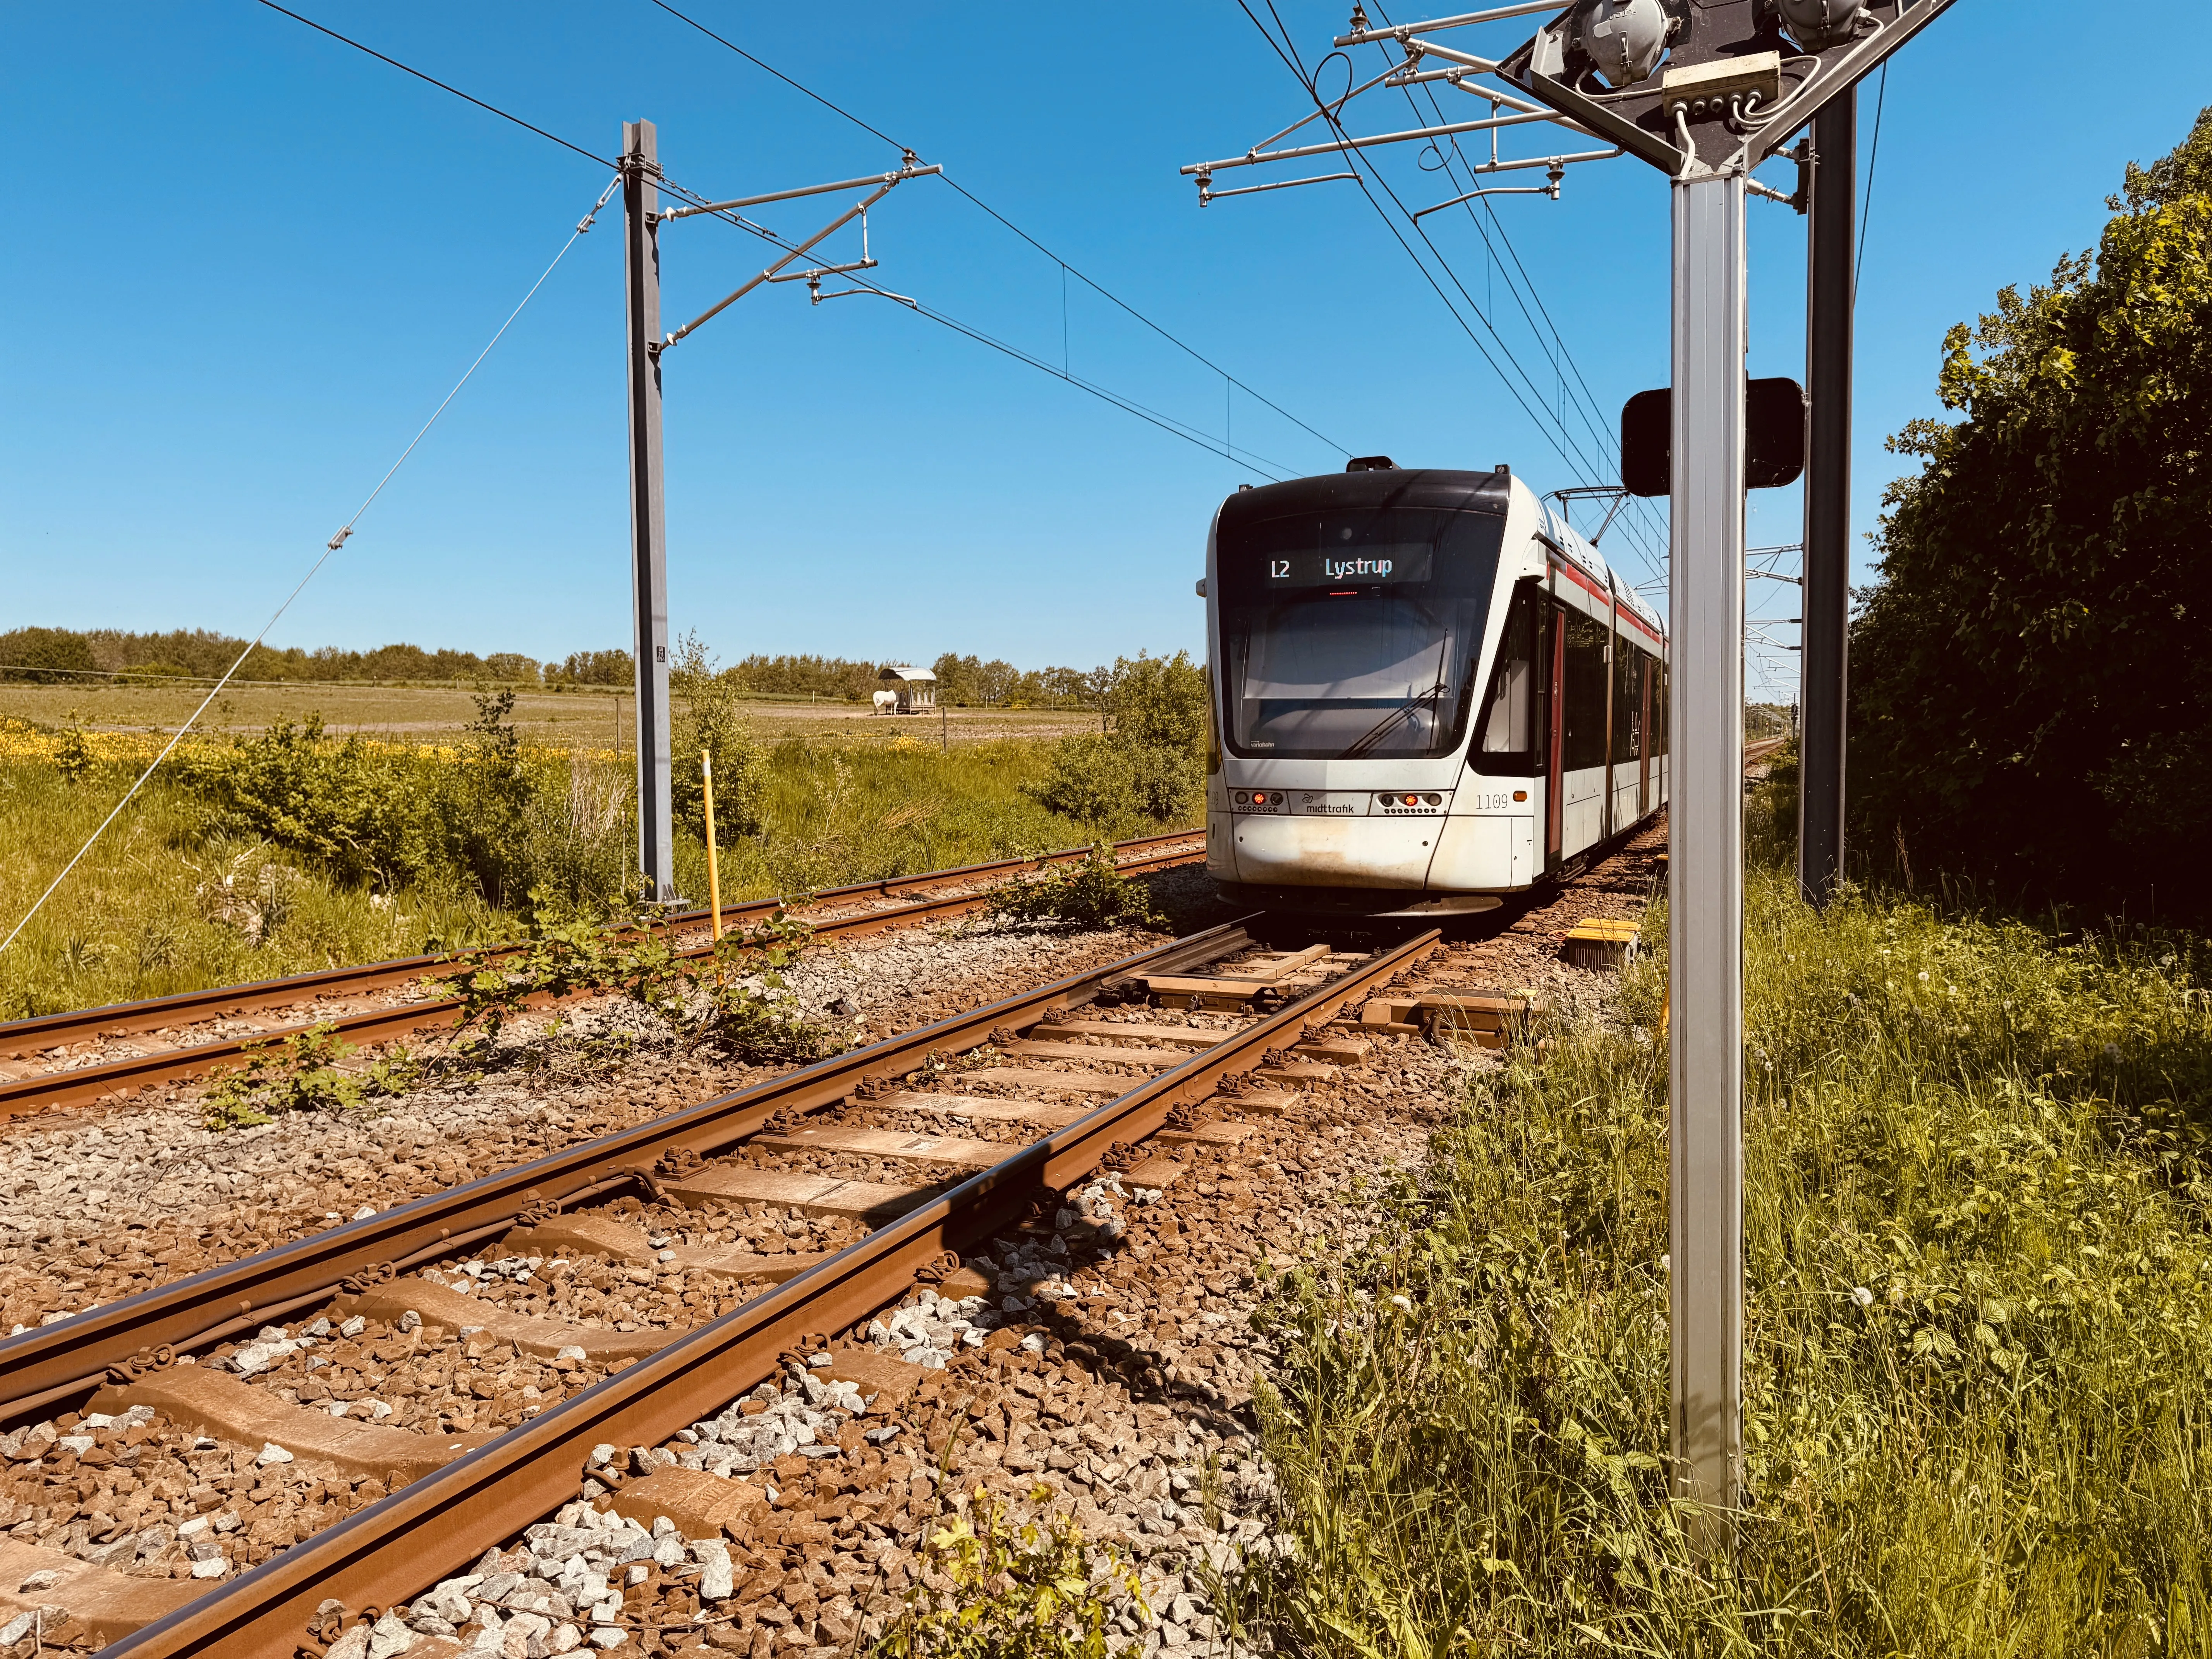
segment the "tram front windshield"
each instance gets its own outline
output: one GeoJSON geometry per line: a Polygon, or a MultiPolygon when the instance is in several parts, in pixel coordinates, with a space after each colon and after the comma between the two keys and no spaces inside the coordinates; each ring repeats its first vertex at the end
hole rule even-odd
{"type": "Polygon", "coordinates": [[[1394,507],[1346,513],[1304,514],[1222,531],[1216,542],[1225,737],[1238,755],[1291,758],[1426,758],[1453,753],[1464,737],[1504,525],[1498,513],[1394,507]]]}

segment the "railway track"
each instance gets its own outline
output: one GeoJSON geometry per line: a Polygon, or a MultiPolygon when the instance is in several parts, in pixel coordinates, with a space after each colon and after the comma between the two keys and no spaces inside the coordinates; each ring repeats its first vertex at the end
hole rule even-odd
{"type": "MultiPolygon", "coordinates": [[[[451,963],[449,957],[424,956],[0,1024],[0,1118],[130,1097],[137,1091],[196,1078],[240,1056],[247,1048],[328,1023],[350,1042],[381,1042],[453,1019],[459,1001],[428,996],[416,988],[451,963]],[[133,1040],[149,1035],[162,1045],[150,1049],[133,1040]]],[[[859,884],[822,892],[808,912],[818,935],[845,938],[949,918],[981,907],[993,885],[1050,864],[1081,860],[1088,849],[1070,849],[1033,860],[1009,860],[859,884]],[[954,890],[887,906],[880,902],[927,887],[954,890]]],[[[1182,831],[1115,843],[1116,860],[1127,873],[1158,870],[1203,858],[1203,831],[1182,831]]],[[[672,917],[659,926],[686,944],[684,955],[706,954],[708,914],[702,908],[672,917]]],[[[781,902],[771,899],[722,907],[726,927],[765,920],[781,902]]]]}
{"type": "MultiPolygon", "coordinates": [[[[128,1655],[368,1653],[460,1651],[437,1626],[484,1632],[477,1591],[499,1574],[434,1585],[560,1515],[530,1546],[575,1581],[560,1620],[505,1603],[505,1616],[538,1619],[544,1640],[654,1651],[671,1621],[712,1634],[731,1548],[811,1561],[835,1540],[798,1494],[853,1518],[830,1474],[849,1469],[897,1489],[873,1515],[902,1516],[928,1496],[933,1446],[897,1443],[901,1403],[938,1387],[946,1359],[1018,1367],[1046,1345],[968,1297],[1012,1290],[1004,1263],[1045,1250],[1071,1275],[1078,1260],[1111,1252],[1142,1199],[1175,1194],[1179,1176],[1212,1191],[1203,1166],[1365,1057],[1365,1038],[1322,1026],[1358,1000],[1378,1035],[1420,1004],[1373,998],[1439,949],[1433,931],[1386,951],[1266,950],[1236,924],[1194,935],[529,1164],[0,1342],[0,1419],[58,1418],[5,1439],[15,1508],[70,1501],[88,1530],[70,1553],[0,1541],[0,1614],[49,1596],[56,1636],[128,1655]],[[952,1342],[933,1366],[891,1357],[877,1313],[928,1284],[927,1340],[952,1342]],[[304,1537],[239,1514],[291,1469],[316,1472],[304,1537]],[[184,1556],[164,1578],[100,1565],[97,1530],[132,1561],[149,1540],[184,1556]],[[176,1486],[191,1519],[149,1530],[131,1495],[176,1486]],[[956,1254],[1027,1232],[990,1279],[956,1254]],[[651,1531],[661,1515],[684,1517],[675,1544],[651,1531]],[[763,1434],[794,1443],[763,1459],[763,1434]],[[410,1626],[383,1616],[410,1597],[410,1626]]],[[[1457,1020],[1471,999],[1444,994],[1457,1020]]]]}

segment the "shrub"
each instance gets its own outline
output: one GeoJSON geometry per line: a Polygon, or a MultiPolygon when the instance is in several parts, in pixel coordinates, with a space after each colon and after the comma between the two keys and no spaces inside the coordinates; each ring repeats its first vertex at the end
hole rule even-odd
{"type": "Polygon", "coordinates": [[[1116,660],[1103,696],[1112,725],[1109,732],[1063,738],[1054,747],[1048,776],[1029,791],[1042,805],[1085,824],[1114,831],[1147,819],[1156,823],[1188,823],[1201,810],[1209,716],[1206,672],[1181,651],[1171,658],[1139,657],[1116,660]]]}
{"type": "Polygon", "coordinates": [[[343,882],[371,885],[387,894],[405,884],[475,892],[494,905],[519,909],[526,900],[599,916],[618,897],[629,870],[627,792],[591,757],[525,750],[510,720],[514,693],[478,694],[477,710],[455,752],[325,738],[319,714],[300,725],[283,720],[258,736],[179,751],[178,777],[203,805],[203,831],[249,836],[301,854],[343,882]]]}
{"type": "Polygon", "coordinates": [[[677,819],[705,842],[704,788],[699,758],[702,751],[713,757],[716,843],[723,848],[762,831],[763,796],[766,784],[767,759],[742,715],[738,683],[732,673],[719,672],[695,632],[680,642],[670,672],[672,705],[672,809],[677,819]]]}
{"type": "Polygon", "coordinates": [[[1148,891],[1120,872],[1109,845],[1101,842],[1083,861],[1048,866],[1034,877],[1002,886],[991,896],[988,913],[998,918],[1027,922],[1066,921],[1087,929],[1125,926],[1163,927],[1168,925],[1152,905],[1148,891]]]}
{"type": "Polygon", "coordinates": [[[356,738],[336,743],[325,739],[320,714],[310,714],[303,725],[281,720],[258,737],[234,738],[229,747],[180,750],[179,775],[204,804],[212,829],[254,836],[307,855],[343,880],[386,886],[424,879],[445,862],[434,793],[424,787],[411,756],[403,751],[372,747],[356,738]]]}
{"type": "Polygon", "coordinates": [[[203,1097],[205,1121],[210,1129],[254,1127],[296,1111],[356,1111],[374,1099],[403,1094],[414,1082],[417,1068],[403,1047],[362,1070],[347,1069],[344,1063],[358,1051],[337,1036],[336,1025],[324,1022],[276,1042],[244,1044],[247,1064],[221,1075],[203,1097]]]}
{"type": "Polygon", "coordinates": [[[1087,825],[1115,830],[1146,818],[1158,823],[1187,822],[1203,799],[1203,758],[1182,750],[1127,742],[1115,736],[1082,735],[1061,739],[1054,745],[1048,775],[1027,792],[1047,808],[1087,825]]]}
{"type": "Polygon", "coordinates": [[[1171,658],[1153,658],[1141,652],[1136,659],[1117,659],[1105,699],[1114,735],[1133,746],[1158,748],[1203,756],[1207,738],[1209,698],[1206,670],[1180,650],[1171,658]]]}

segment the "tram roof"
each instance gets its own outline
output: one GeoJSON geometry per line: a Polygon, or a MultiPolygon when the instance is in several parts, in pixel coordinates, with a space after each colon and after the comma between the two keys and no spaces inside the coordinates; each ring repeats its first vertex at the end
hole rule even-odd
{"type": "Polygon", "coordinates": [[[1299,513],[1399,507],[1475,510],[1502,514],[1508,505],[1514,480],[1505,469],[1486,471],[1387,467],[1316,475],[1240,490],[1224,501],[1219,517],[1224,526],[1299,513]]]}

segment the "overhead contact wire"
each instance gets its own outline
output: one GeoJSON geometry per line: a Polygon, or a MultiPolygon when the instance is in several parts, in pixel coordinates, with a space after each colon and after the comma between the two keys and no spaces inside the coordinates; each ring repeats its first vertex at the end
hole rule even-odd
{"type": "Polygon", "coordinates": [[[275,0],[258,0],[259,3],[401,71],[605,167],[613,167],[618,165],[613,159],[603,156],[467,93],[283,6],[275,0]]]}
{"type": "Polygon", "coordinates": [[[0,945],[0,953],[9,947],[167,758],[309,584],[353,533],[359,522],[572,247],[588,229],[619,182],[618,174],[574,229],[556,254],[365,499],[327,543],[325,550],[198,705],[21,919],[0,945]]]}
{"type": "MultiPolygon", "coordinates": [[[[1498,255],[1490,234],[1492,228],[1504,245],[1520,279],[1507,272],[1508,291],[1564,389],[1567,382],[1559,368],[1563,362],[1581,392],[1568,392],[1568,398],[1601,455],[1617,473],[1619,463],[1617,434],[1608,429],[1583,374],[1540,296],[1540,291],[1528,273],[1493,203],[1485,199],[1481,205],[1491,222],[1486,228],[1471,200],[1461,204],[1495,263],[1498,255]],[[1548,347],[1528,307],[1532,300],[1552,337],[1548,347]]],[[[1632,504],[1632,516],[1621,523],[1641,561],[1656,575],[1664,576],[1663,561],[1655,556],[1643,532],[1659,529],[1649,503],[1638,497],[1632,504]]],[[[1467,301],[1504,349],[1533,395],[1540,395],[1540,390],[1503,339],[1482,307],[1477,306],[1446,258],[1423,230],[1422,240],[1442,263],[1467,301]]],[[[1460,180],[1453,165],[1455,157],[1470,168],[1466,188],[1473,191],[1480,183],[1455,136],[1448,140],[1449,149],[1435,147],[1447,176],[1457,189],[1460,180]]],[[[1447,124],[1432,84],[1424,84],[1423,92],[1439,125],[1447,124]]],[[[1421,118],[1419,105],[1411,86],[1400,88],[1417,122],[1421,118]]],[[[1376,12],[1387,27],[1392,21],[1379,3],[1376,12]]],[[[1268,8],[1280,27],[1281,21],[1271,0],[1268,8]]],[[[1566,428],[1563,415],[1559,420],[1563,432],[1566,428]]],[[[1412,220],[1418,232],[1419,220],[1412,220]]]]}
{"type": "MultiPolygon", "coordinates": [[[[1572,435],[1547,411],[1540,414],[1538,409],[1531,406],[1480,337],[1468,324],[1434,274],[1399,231],[1395,223],[1369,187],[1366,174],[1361,171],[1360,154],[1345,143],[1340,151],[1352,171],[1362,192],[1391,234],[1431,287],[1453,318],[1498,378],[1507,392],[1563,461],[1571,467],[1588,471],[1589,460],[1578,453],[1569,454],[1569,449],[1576,447],[1572,435]]],[[[1238,0],[1240,8],[1296,76],[1342,143],[1347,137],[1335,115],[1321,98],[1311,79],[1300,63],[1277,41],[1244,0],[1238,0]]],[[[1376,179],[1403,214],[1405,206],[1377,172],[1376,179]]],[[[1438,258],[1472,307],[1473,301],[1440,254],[1438,258]]],[[[1506,349],[1500,340],[1500,350],[1506,349]]],[[[1480,309],[1476,308],[1478,318],[1481,315],[1480,309]]],[[[1520,369],[1516,360],[1515,368],[1520,369]]],[[[1522,379],[1528,378],[1522,370],[1522,379]]]]}
{"type": "MultiPolygon", "coordinates": [[[[1348,456],[1352,451],[1317,430],[1231,373],[1073,265],[954,179],[948,171],[936,176],[995,222],[1121,311],[1332,450],[1348,456]]],[[[858,116],[770,64],[664,0],[649,0],[657,8],[701,33],[785,84],[876,137],[904,151],[909,148],[858,116]]]]}

